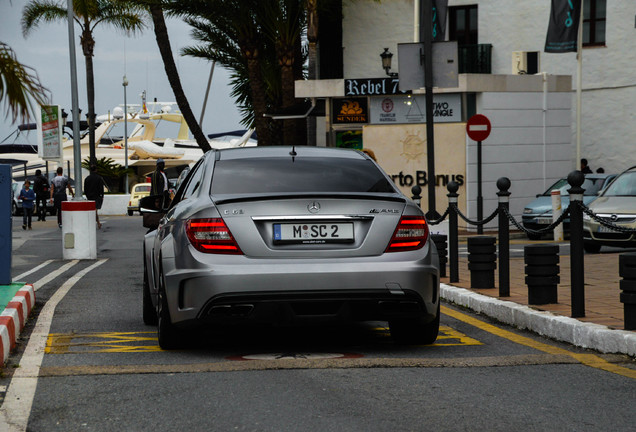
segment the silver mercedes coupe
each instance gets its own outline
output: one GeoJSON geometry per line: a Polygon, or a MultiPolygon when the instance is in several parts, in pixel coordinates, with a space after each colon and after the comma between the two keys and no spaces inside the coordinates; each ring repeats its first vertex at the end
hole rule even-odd
{"type": "Polygon", "coordinates": [[[207,152],[190,171],[171,202],[162,207],[159,197],[146,197],[141,205],[143,213],[166,213],[144,238],[143,318],[146,324],[158,326],[158,339],[162,349],[182,348],[185,333],[200,326],[241,323],[289,324],[319,320],[388,321],[392,337],[400,343],[432,344],[438,336],[440,308],[438,254],[429,235],[429,226],[421,209],[397,189],[391,180],[373,160],[361,151],[318,147],[251,147],[207,152]]]}

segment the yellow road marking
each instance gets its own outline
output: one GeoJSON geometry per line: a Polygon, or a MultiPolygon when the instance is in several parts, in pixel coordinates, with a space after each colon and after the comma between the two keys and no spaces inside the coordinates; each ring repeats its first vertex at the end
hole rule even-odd
{"type": "Polygon", "coordinates": [[[50,354],[89,353],[143,352],[152,352],[161,351],[157,343],[156,332],[106,332],[104,333],[97,333],[65,334],[53,333],[48,336],[45,353],[50,354]],[[141,342],[148,342],[145,344],[138,344],[141,342]],[[141,336],[147,334],[153,336],[141,336]]]}
{"type": "Polygon", "coordinates": [[[442,305],[441,309],[442,313],[458,320],[466,323],[495,335],[509,340],[518,344],[527,346],[550,354],[559,355],[566,355],[572,357],[582,364],[634,379],[636,379],[636,370],[631,369],[613,364],[605,360],[594,354],[586,354],[576,353],[554,346],[537,341],[530,338],[513,333],[451,309],[442,305]]]}
{"type": "MultiPolygon", "coordinates": [[[[427,346],[458,346],[479,345],[483,345],[483,343],[460,332],[448,326],[440,326],[439,330],[439,334],[435,343],[427,346]]],[[[388,327],[377,327],[373,330],[382,337],[390,337],[390,331],[388,327]]]]}

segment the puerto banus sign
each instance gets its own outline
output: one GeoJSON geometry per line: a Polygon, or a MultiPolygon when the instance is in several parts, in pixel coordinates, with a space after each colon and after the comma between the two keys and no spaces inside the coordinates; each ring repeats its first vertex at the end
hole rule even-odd
{"type": "MultiPolygon", "coordinates": [[[[372,124],[391,124],[426,123],[426,110],[425,95],[389,95],[378,97],[369,97],[369,122],[372,124]]],[[[436,123],[461,122],[461,94],[436,94],[433,102],[434,120],[436,123]]]]}

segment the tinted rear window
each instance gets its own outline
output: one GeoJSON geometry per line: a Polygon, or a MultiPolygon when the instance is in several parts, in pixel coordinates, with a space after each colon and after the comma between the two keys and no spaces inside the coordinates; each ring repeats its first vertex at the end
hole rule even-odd
{"type": "Polygon", "coordinates": [[[298,158],[294,161],[290,158],[271,158],[220,160],[216,162],[213,175],[211,190],[212,194],[286,193],[291,192],[352,192],[356,193],[365,192],[384,192],[393,193],[397,191],[392,184],[373,163],[367,160],[363,160],[332,158],[327,159],[315,158],[298,158]]]}

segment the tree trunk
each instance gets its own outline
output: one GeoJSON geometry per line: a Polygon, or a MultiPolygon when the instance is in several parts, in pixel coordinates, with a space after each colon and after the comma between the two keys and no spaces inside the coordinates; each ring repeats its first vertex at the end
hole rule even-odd
{"type": "MultiPolygon", "coordinates": [[[[294,87],[293,54],[288,51],[281,57],[281,80],[282,102],[282,107],[287,108],[295,105],[294,87]]],[[[296,127],[297,119],[289,119],[287,120],[283,120],[283,145],[298,145],[296,134],[296,127]]]]}
{"type": "MultiPolygon", "coordinates": [[[[90,163],[96,163],[95,136],[95,100],[94,77],[94,69],[92,60],[95,42],[90,31],[90,23],[85,19],[83,30],[80,40],[85,60],[87,93],[87,100],[88,108],[87,117],[89,132],[89,157],[90,163]]],[[[73,120],[79,123],[81,120],[78,118],[73,120]]]]}
{"type": "MultiPolygon", "coordinates": [[[[318,72],[317,50],[319,22],[317,7],[317,0],[307,0],[306,6],[307,10],[307,27],[308,49],[308,80],[314,80],[319,79],[318,72]]],[[[309,116],[307,119],[307,145],[316,147],[317,143],[316,135],[317,131],[316,116],[309,116]]]]}
{"type": "Polygon", "coordinates": [[[266,113],[267,105],[266,94],[262,77],[258,53],[258,48],[246,44],[239,41],[241,45],[241,49],[247,61],[248,75],[252,99],[252,103],[254,112],[254,125],[256,132],[259,146],[264,146],[275,145],[272,132],[268,120],[264,115],[266,113]]]}
{"type": "Polygon", "coordinates": [[[161,5],[153,4],[150,7],[157,44],[161,54],[166,74],[174,94],[177,103],[189,128],[201,149],[205,152],[211,150],[211,146],[202,131],[192,111],[181,84],[179,74],[173,57],[166,25],[161,5]]]}

